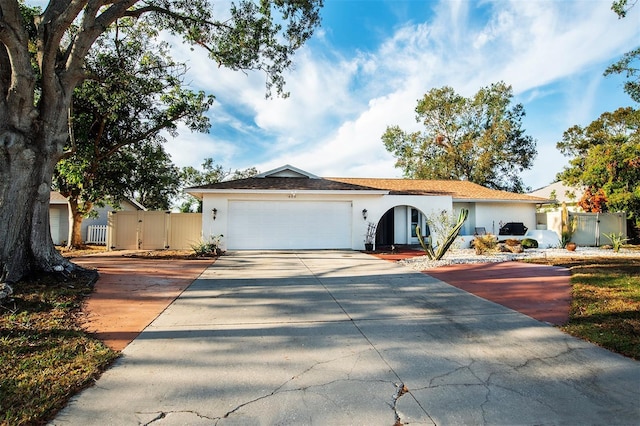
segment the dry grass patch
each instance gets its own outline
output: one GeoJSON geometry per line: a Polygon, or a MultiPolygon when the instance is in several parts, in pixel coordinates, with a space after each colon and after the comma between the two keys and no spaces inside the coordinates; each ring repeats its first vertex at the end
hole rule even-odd
{"type": "Polygon", "coordinates": [[[192,249],[187,249],[177,250],[173,249],[151,250],[136,250],[114,251],[108,251],[105,246],[95,245],[88,245],[77,249],[69,249],[65,247],[57,247],[58,251],[66,258],[70,259],[87,256],[104,254],[115,255],[121,255],[125,257],[137,257],[151,259],[190,259],[208,257],[217,257],[215,256],[200,256],[192,249]]]}

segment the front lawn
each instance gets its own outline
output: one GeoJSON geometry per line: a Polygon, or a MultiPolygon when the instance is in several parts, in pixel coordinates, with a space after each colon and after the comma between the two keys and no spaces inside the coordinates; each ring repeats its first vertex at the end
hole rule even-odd
{"type": "Polygon", "coordinates": [[[604,257],[602,258],[575,258],[537,259],[529,261],[568,268],[571,272],[572,300],[569,322],[561,328],[563,331],[629,357],[640,360],[640,258],[604,257]]]}
{"type": "Polygon", "coordinates": [[[22,282],[14,288],[15,292],[11,301],[0,307],[0,397],[0,425],[42,424],[66,404],[69,398],[91,383],[117,358],[118,354],[84,332],[80,325],[80,308],[83,301],[92,290],[91,277],[79,275],[70,280],[57,280],[50,277],[35,278],[28,282],[22,282]]]}

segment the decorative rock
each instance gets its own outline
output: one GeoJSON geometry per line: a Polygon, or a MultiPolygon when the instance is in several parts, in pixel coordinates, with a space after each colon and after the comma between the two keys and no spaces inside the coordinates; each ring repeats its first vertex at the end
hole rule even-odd
{"type": "Polygon", "coordinates": [[[520,244],[513,246],[509,246],[509,250],[513,253],[519,254],[517,253],[523,253],[524,250],[522,245],[520,244]]]}
{"type": "Polygon", "coordinates": [[[0,283],[0,302],[7,298],[13,294],[13,290],[11,286],[7,283],[0,283]]]}

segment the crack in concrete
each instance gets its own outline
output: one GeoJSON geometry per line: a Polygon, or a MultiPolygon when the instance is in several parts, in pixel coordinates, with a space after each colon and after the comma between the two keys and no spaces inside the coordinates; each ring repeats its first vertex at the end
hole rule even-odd
{"type": "Polygon", "coordinates": [[[396,390],[393,396],[393,400],[392,409],[395,417],[393,426],[399,426],[403,425],[401,417],[397,409],[397,404],[399,399],[405,394],[409,392],[409,389],[402,383],[398,383],[394,385],[396,386],[396,390]]]}
{"type": "MultiPolygon", "coordinates": [[[[323,383],[311,385],[285,390],[281,390],[285,385],[295,378],[294,376],[292,379],[284,383],[269,394],[263,395],[249,401],[240,404],[220,417],[215,419],[219,420],[228,418],[239,410],[254,403],[280,394],[298,392],[306,392],[316,388],[320,388],[344,382],[378,383],[391,383],[385,380],[365,380],[343,379],[338,379],[323,383]]],[[[325,396],[318,393],[315,393],[321,396],[325,396]]],[[[394,384],[392,385],[396,386],[398,385],[394,384]]],[[[335,402],[330,399],[330,401],[335,402]]]]}
{"type": "MultiPolygon", "coordinates": [[[[358,324],[336,297],[320,278],[300,256],[297,256],[300,262],[306,267],[310,274],[325,290],[342,311],[347,317],[373,350],[377,353],[382,362],[391,370],[398,380],[402,381],[398,373],[364,332],[358,324]]],[[[414,401],[431,421],[434,424],[436,424],[432,417],[422,405],[415,396],[412,395],[414,401]]],[[[396,399],[393,406],[397,403],[396,399]]]]}
{"type": "MultiPolygon", "coordinates": [[[[300,392],[308,392],[315,388],[321,388],[343,382],[380,383],[390,383],[386,380],[366,380],[352,379],[351,375],[359,359],[365,352],[369,352],[372,349],[365,350],[324,361],[317,362],[285,381],[271,392],[240,404],[217,419],[219,420],[228,418],[241,409],[247,406],[263,400],[283,393],[300,392]],[[347,359],[355,357],[353,364],[350,369],[346,374],[346,378],[342,379],[338,379],[327,382],[304,386],[283,390],[283,388],[293,381],[300,378],[320,366],[347,359]]],[[[399,417],[395,408],[397,400],[400,396],[408,391],[404,385],[399,387],[395,382],[393,386],[397,388],[392,406],[396,420],[396,425],[403,424],[398,422],[399,417]]],[[[325,394],[316,392],[316,394],[326,398],[325,394]]]]}
{"type": "Polygon", "coordinates": [[[246,406],[256,402],[276,395],[280,393],[303,391],[316,387],[321,387],[326,386],[343,381],[354,381],[350,376],[357,363],[357,359],[364,353],[370,351],[370,349],[358,352],[328,360],[316,362],[301,372],[292,376],[292,377],[284,382],[269,393],[243,403],[237,406],[225,414],[220,418],[227,418],[240,409],[246,406]],[[286,390],[282,390],[286,385],[308,373],[318,367],[323,365],[332,363],[336,361],[344,360],[352,357],[356,357],[346,379],[338,379],[325,383],[313,385],[286,390]]]}
{"type": "MultiPolygon", "coordinates": [[[[167,417],[168,415],[173,414],[192,414],[202,419],[210,420],[214,420],[216,421],[220,419],[217,417],[209,417],[201,414],[195,411],[189,410],[178,410],[176,411],[158,412],[157,416],[152,419],[146,423],[143,424],[143,426],[148,426],[167,417]]],[[[136,413],[139,414],[145,414],[145,413],[136,413]]],[[[147,414],[151,413],[146,413],[147,414]]]]}
{"type": "MultiPolygon", "coordinates": [[[[486,425],[491,423],[487,418],[488,413],[486,408],[488,404],[492,403],[492,392],[493,388],[500,389],[510,392],[525,398],[531,399],[537,403],[545,407],[552,412],[556,413],[557,409],[545,401],[539,398],[534,398],[529,394],[520,390],[505,386],[495,382],[494,378],[504,373],[494,371],[489,373],[486,379],[481,378],[474,370],[473,366],[479,362],[473,360],[467,365],[462,365],[450,371],[431,378],[427,386],[416,388],[416,391],[428,389],[435,389],[443,387],[462,387],[466,388],[473,387],[480,387],[485,389],[485,397],[483,402],[479,406],[482,417],[482,424],[486,425]],[[478,381],[475,383],[450,383],[434,384],[434,381],[453,375],[463,370],[468,371],[478,381]]],[[[516,366],[509,366],[514,371],[527,367],[529,363],[537,360],[541,361],[555,358],[572,351],[569,347],[567,351],[553,356],[538,358],[532,358],[516,366]]]]}

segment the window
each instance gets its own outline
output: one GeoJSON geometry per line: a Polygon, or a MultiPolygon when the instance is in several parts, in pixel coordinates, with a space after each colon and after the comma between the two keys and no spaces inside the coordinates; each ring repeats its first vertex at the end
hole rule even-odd
{"type": "Polygon", "coordinates": [[[411,237],[413,238],[417,238],[416,228],[420,223],[420,216],[421,216],[418,210],[412,207],[411,212],[411,237]]]}

